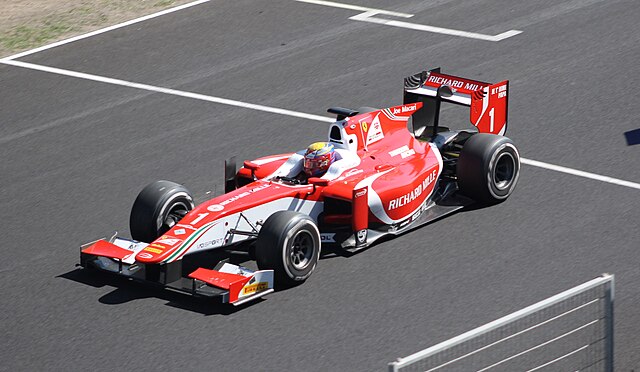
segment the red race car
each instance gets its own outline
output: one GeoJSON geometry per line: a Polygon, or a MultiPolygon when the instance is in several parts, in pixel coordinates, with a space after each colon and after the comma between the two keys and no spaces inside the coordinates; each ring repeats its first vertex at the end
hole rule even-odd
{"type": "Polygon", "coordinates": [[[337,120],[329,126],[327,142],[316,143],[301,152],[269,156],[246,162],[236,173],[234,160],[225,163],[225,193],[196,206],[188,190],[174,182],[158,181],[145,187],[134,202],[130,219],[131,240],[115,236],[86,245],[81,250],[81,266],[114,273],[142,281],[153,282],[198,296],[221,297],[223,302],[237,305],[273,292],[274,283],[284,287],[302,282],[312,274],[319,259],[321,247],[330,245],[352,252],[367,247],[383,236],[399,234],[460,209],[474,202],[489,204],[503,201],[510,196],[517,182],[520,168],[519,154],[512,141],[504,135],[507,125],[508,81],[493,84],[442,74],[438,68],[408,77],[404,82],[404,105],[383,109],[363,108],[356,110],[332,108],[327,111],[337,115],[337,120]],[[470,120],[476,130],[453,130],[439,125],[440,102],[448,102],[470,107],[470,120]],[[241,251],[257,261],[257,271],[221,260],[212,263],[201,257],[194,265],[183,265],[184,257],[198,257],[198,253],[212,250],[241,251]]]}

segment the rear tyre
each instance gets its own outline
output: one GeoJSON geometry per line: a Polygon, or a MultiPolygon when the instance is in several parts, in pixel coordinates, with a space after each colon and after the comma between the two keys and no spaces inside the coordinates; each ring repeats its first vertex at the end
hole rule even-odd
{"type": "Polygon", "coordinates": [[[464,194],[478,201],[489,203],[498,203],[507,199],[514,190],[519,176],[520,166],[520,158],[516,147],[509,138],[492,134],[480,133],[470,137],[464,144],[457,163],[457,174],[460,191],[464,194]]]}
{"type": "Polygon", "coordinates": [[[256,243],[255,255],[258,266],[261,270],[267,269],[274,270],[275,281],[278,286],[289,287],[305,281],[313,272],[319,259],[320,251],[320,234],[315,222],[308,216],[297,212],[289,211],[278,211],[270,216],[261,227],[256,243]]]}
{"type": "Polygon", "coordinates": [[[173,182],[159,180],[148,185],[140,192],[133,205],[130,216],[130,227],[132,238],[135,240],[149,243],[156,239],[172,227],[194,208],[194,204],[193,199],[189,191],[183,186],[173,182]]]}

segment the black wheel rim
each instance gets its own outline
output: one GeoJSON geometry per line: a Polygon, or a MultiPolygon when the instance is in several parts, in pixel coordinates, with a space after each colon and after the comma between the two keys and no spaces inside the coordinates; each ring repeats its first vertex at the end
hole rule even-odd
{"type": "Polygon", "coordinates": [[[189,212],[190,208],[185,204],[181,202],[176,202],[171,208],[164,219],[161,228],[161,234],[169,230],[178,222],[189,212]]]}
{"type": "Polygon", "coordinates": [[[314,251],[314,243],[313,238],[309,232],[305,231],[300,231],[293,237],[290,252],[290,260],[293,267],[297,270],[304,270],[308,266],[312,259],[314,251]]]}
{"type": "Polygon", "coordinates": [[[508,152],[504,152],[500,154],[497,160],[493,176],[494,183],[497,189],[501,190],[505,190],[509,188],[513,181],[516,170],[516,163],[514,158],[512,154],[508,152]]]}

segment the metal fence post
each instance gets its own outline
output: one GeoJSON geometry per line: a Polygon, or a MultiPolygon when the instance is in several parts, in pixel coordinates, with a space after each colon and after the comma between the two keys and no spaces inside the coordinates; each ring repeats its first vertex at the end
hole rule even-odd
{"type": "Polygon", "coordinates": [[[605,331],[606,335],[605,342],[605,351],[606,357],[605,372],[614,372],[614,275],[610,275],[610,280],[607,284],[605,291],[606,295],[605,312],[605,331]]]}

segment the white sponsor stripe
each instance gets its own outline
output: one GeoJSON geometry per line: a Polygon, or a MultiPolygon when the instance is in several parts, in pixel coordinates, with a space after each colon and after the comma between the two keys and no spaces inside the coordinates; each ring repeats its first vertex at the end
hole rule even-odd
{"type": "MultiPolygon", "coordinates": [[[[126,81],[72,71],[12,60],[0,60],[0,63],[30,69],[111,84],[173,95],[227,105],[272,113],[282,115],[302,118],[312,120],[332,123],[336,121],[331,118],[323,116],[304,113],[291,110],[277,108],[199,94],[126,81]]],[[[521,158],[522,163],[528,165],[599,181],[640,190],[640,183],[637,183],[565,167],[542,162],[533,159],[521,158]]],[[[0,137],[0,143],[26,136],[30,134],[39,132],[38,128],[34,128],[6,137],[0,137]]]]}
{"type": "Polygon", "coordinates": [[[63,40],[37,48],[16,54],[2,59],[1,61],[11,60],[19,58],[59,46],[67,44],[107,32],[141,22],[164,15],[181,10],[204,3],[211,1],[209,0],[199,0],[171,8],[155,13],[118,24],[77,36],[63,40]]]}
{"type": "Polygon", "coordinates": [[[380,9],[361,6],[321,0],[293,0],[299,2],[312,4],[345,9],[360,11],[365,12],[370,12],[378,14],[382,14],[399,17],[405,18],[409,18],[413,16],[413,14],[402,13],[398,12],[384,10],[380,9]]]}
{"type": "MultiPolygon", "coordinates": [[[[13,60],[1,60],[0,62],[9,65],[62,75],[94,81],[160,93],[205,101],[266,112],[324,122],[335,122],[335,120],[324,116],[310,114],[289,110],[238,101],[224,98],[166,88],[106,77],[51,67],[13,60]]],[[[33,131],[32,128],[29,132],[33,131]]]]}
{"type": "Polygon", "coordinates": [[[570,168],[547,163],[531,159],[521,158],[521,163],[528,165],[564,173],[595,180],[640,190],[640,183],[637,183],[623,180],[588,172],[583,171],[570,168]]]}

